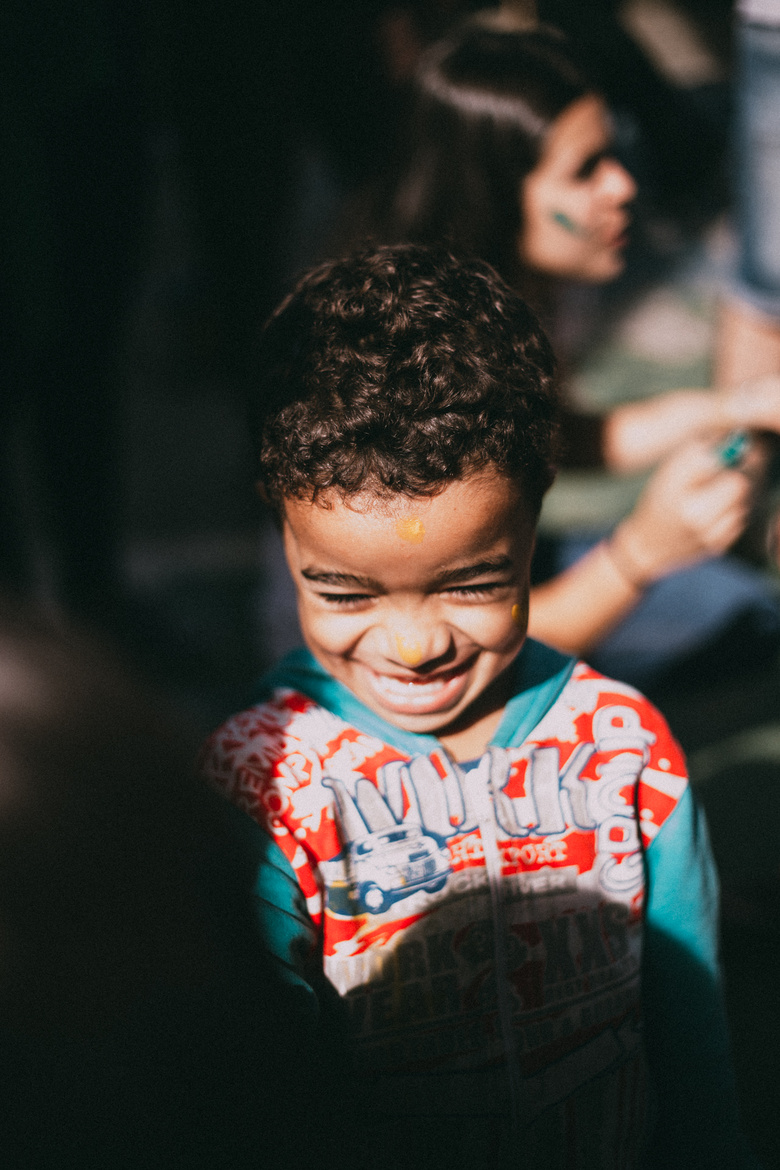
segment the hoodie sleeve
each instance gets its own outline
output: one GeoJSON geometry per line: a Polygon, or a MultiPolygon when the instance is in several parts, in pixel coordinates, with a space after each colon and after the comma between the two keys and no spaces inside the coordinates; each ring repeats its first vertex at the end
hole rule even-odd
{"type": "Polygon", "coordinates": [[[288,982],[312,994],[318,966],[318,932],[308,912],[305,899],[292,866],[286,856],[268,833],[250,817],[226,802],[225,811],[232,823],[231,828],[236,844],[241,848],[251,872],[258,927],[265,946],[272,956],[282,977],[288,982]]]}
{"type": "Polygon", "coordinates": [[[696,803],[688,785],[646,852],[647,896],[643,969],[643,1001],[646,1049],[654,1088],[656,1113],[647,1166],[662,1168],[754,1168],[758,1166],[740,1131],[719,960],[718,923],[719,902],[718,883],[704,815],[696,803]]]}

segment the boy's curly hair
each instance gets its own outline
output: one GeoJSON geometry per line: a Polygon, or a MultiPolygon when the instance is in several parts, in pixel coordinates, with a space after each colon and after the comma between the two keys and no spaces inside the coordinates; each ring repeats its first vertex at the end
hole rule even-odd
{"type": "Polygon", "coordinates": [[[537,511],[554,475],[552,460],[557,404],[552,349],[534,314],[486,263],[421,245],[366,247],[344,259],[323,264],[305,275],[268,321],[261,340],[256,430],[260,443],[259,487],[278,514],[285,497],[311,499],[333,489],[347,497],[367,488],[378,495],[433,496],[462,474],[491,466],[522,483],[528,504],[537,511]]]}

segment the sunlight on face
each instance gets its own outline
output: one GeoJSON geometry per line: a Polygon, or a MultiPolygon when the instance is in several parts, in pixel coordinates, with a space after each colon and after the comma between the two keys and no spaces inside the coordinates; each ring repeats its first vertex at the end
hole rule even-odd
{"type": "Polygon", "coordinates": [[[594,95],[588,95],[573,103],[554,121],[548,132],[540,161],[524,182],[520,194],[523,226],[519,242],[520,257],[534,269],[551,275],[595,283],[611,280],[621,272],[630,216],[627,206],[636,196],[636,183],[620,163],[610,155],[612,135],[608,112],[602,99],[594,95]]]}
{"type": "Polygon", "coordinates": [[[534,522],[515,483],[489,469],[449,483],[436,497],[414,499],[414,513],[426,533],[424,541],[411,544],[397,521],[410,513],[408,496],[379,500],[368,491],[345,500],[333,493],[321,502],[286,500],[284,507],[284,545],[297,590],[301,627],[308,647],[324,668],[351,690],[365,705],[393,724],[410,731],[441,733],[479,708],[473,706],[513,660],[525,639],[534,522]]]}

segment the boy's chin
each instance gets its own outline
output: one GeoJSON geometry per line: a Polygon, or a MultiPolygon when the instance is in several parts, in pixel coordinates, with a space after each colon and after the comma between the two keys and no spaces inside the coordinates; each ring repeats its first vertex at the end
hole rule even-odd
{"type": "Polygon", "coordinates": [[[449,728],[467,716],[469,707],[465,706],[462,711],[419,714],[404,714],[391,711],[383,710],[376,706],[372,709],[387,722],[403,730],[417,734],[438,736],[447,732],[449,728]]]}

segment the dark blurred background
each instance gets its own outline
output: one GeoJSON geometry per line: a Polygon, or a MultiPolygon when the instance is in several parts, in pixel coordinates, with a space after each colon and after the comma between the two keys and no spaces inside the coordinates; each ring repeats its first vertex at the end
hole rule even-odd
{"type": "MultiPolygon", "coordinates": [[[[172,0],[44,0],[36,6],[8,0],[0,40],[1,112],[0,236],[3,252],[0,424],[0,571],[3,587],[98,630],[179,703],[204,732],[250,699],[252,679],[295,639],[294,603],[273,530],[254,493],[250,436],[245,421],[254,342],[262,320],[301,269],[326,252],[352,197],[377,175],[403,129],[409,81],[422,49],[464,15],[492,5],[473,0],[298,0],[179,4],[172,0]]],[[[621,153],[642,186],[629,278],[579,304],[579,366],[573,380],[582,400],[600,406],[676,384],[707,384],[720,262],[728,244],[728,150],[733,11],[729,0],[538,0],[538,16],[564,29],[615,112],[621,153]]],[[[780,691],[774,660],[752,672],[690,675],[673,693],[657,696],[691,756],[693,775],[708,810],[724,886],[724,938],[730,1009],[746,1126],[767,1166],[780,1165],[775,1108],[780,1027],[775,971],[780,952],[780,867],[771,827],[780,785],[780,691]]],[[[563,477],[544,519],[555,531],[582,524],[582,484],[563,477]]],[[[602,479],[588,498],[587,516],[596,528],[629,506],[631,489],[602,479]]],[[[504,5],[516,19],[530,17],[530,4],[504,5]]]]}

